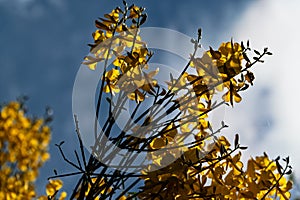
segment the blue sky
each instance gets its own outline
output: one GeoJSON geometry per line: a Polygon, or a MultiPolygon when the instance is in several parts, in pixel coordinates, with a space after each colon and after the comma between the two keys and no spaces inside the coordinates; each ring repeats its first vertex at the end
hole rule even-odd
{"type": "MultiPolygon", "coordinates": [[[[226,134],[233,135],[238,132],[242,142],[251,148],[246,155],[259,155],[266,150],[271,156],[282,155],[291,155],[296,168],[300,170],[299,156],[295,153],[297,145],[297,111],[299,111],[296,82],[297,62],[292,62],[289,56],[289,51],[297,51],[299,27],[297,30],[296,20],[299,15],[295,9],[300,5],[296,0],[283,3],[278,0],[255,0],[251,1],[229,0],[216,0],[212,1],[196,0],[179,1],[169,0],[141,0],[134,3],[146,7],[149,18],[145,26],[155,26],[173,29],[194,37],[199,26],[203,31],[203,46],[207,49],[209,45],[217,48],[222,41],[229,41],[232,37],[237,41],[250,39],[252,46],[258,49],[268,46],[275,56],[266,60],[266,64],[257,66],[255,87],[243,94],[245,100],[233,110],[226,109],[225,121],[231,126],[226,134]]],[[[78,149],[72,115],[72,88],[77,71],[83,58],[89,51],[87,44],[92,41],[91,34],[94,30],[94,20],[121,4],[122,1],[102,0],[81,1],[45,0],[0,0],[0,58],[1,62],[0,85],[0,102],[10,101],[23,94],[30,96],[28,106],[31,114],[42,115],[46,106],[51,106],[54,111],[53,133],[51,147],[51,159],[43,168],[38,183],[39,191],[43,190],[47,177],[53,174],[53,168],[60,172],[69,172],[71,168],[64,164],[54,145],[62,140],[66,141],[64,147],[67,155],[73,156],[73,150],[78,149]]],[[[63,179],[66,185],[73,184],[71,179],[63,179]]],[[[297,59],[296,54],[293,61],[297,59]]]]}

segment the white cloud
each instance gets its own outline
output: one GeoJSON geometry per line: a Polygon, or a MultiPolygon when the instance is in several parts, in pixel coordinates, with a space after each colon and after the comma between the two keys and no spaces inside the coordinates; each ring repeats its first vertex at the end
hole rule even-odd
{"type": "MultiPolygon", "coordinates": [[[[268,152],[273,159],[278,155],[286,156],[290,155],[296,175],[300,175],[300,155],[297,151],[299,146],[300,138],[299,124],[300,102],[299,104],[300,91],[298,85],[300,70],[300,65],[298,61],[299,56],[300,30],[299,24],[300,14],[299,10],[300,2],[296,0],[285,1],[275,0],[265,0],[254,3],[245,11],[236,24],[233,30],[235,40],[245,40],[250,39],[251,46],[260,50],[267,46],[274,55],[267,58],[265,63],[254,66],[254,72],[256,76],[255,85],[244,96],[245,101],[238,105],[236,109],[228,111],[225,117],[230,125],[232,130],[238,130],[242,138],[246,138],[242,142],[249,145],[251,155],[257,154],[264,151],[268,152]],[[258,133],[254,121],[258,117],[262,116],[266,113],[269,113],[269,117],[274,120],[274,124],[270,128],[269,132],[261,132],[260,135],[254,135],[258,133]],[[271,93],[267,97],[261,94],[262,89],[268,88],[271,93]]],[[[269,119],[259,119],[268,126],[269,119]]]]}
{"type": "Polygon", "coordinates": [[[0,0],[0,7],[4,7],[7,11],[18,16],[34,18],[38,18],[42,16],[42,15],[50,9],[46,8],[50,5],[56,9],[64,9],[64,4],[62,0],[50,0],[46,2],[46,4],[40,1],[36,0],[0,0]]]}

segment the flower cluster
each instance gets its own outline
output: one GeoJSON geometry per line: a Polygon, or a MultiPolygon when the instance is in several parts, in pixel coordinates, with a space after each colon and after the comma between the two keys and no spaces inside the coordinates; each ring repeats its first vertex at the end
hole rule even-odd
{"type": "Polygon", "coordinates": [[[130,8],[126,7],[125,10],[121,10],[121,8],[117,7],[111,13],[103,15],[105,17],[95,21],[95,25],[97,29],[92,35],[94,40],[94,44],[90,44],[91,48],[91,55],[85,57],[85,61],[83,63],[89,66],[90,69],[95,70],[98,62],[111,58],[114,54],[118,54],[123,51],[126,47],[139,46],[143,46],[144,44],[141,40],[139,36],[137,36],[138,28],[141,24],[145,22],[147,15],[143,14],[144,8],[132,5],[130,8]],[[125,21],[130,19],[132,20],[132,25],[127,25],[125,21]],[[117,37],[114,34],[119,33],[117,37]]]}
{"type": "Polygon", "coordinates": [[[104,61],[113,57],[113,56],[117,57],[113,60],[114,69],[105,69],[105,73],[103,79],[105,80],[106,84],[103,89],[104,92],[114,94],[120,92],[120,89],[127,94],[128,98],[140,102],[145,99],[145,93],[150,93],[156,85],[156,81],[151,78],[157,74],[158,70],[147,73],[145,72],[148,68],[147,63],[151,56],[151,52],[149,52],[141,38],[138,34],[138,27],[144,23],[147,17],[147,15],[143,13],[144,8],[133,5],[122,10],[118,7],[108,14],[104,15],[104,19],[99,17],[100,21],[96,21],[96,27],[98,28],[93,34],[94,42],[91,46],[91,54],[85,58],[83,64],[87,65],[90,69],[95,70],[98,62],[104,61]],[[121,53],[127,48],[133,48],[125,56],[121,53]],[[131,18],[132,22],[129,26],[125,23],[131,18]]]}
{"type": "MultiPolygon", "coordinates": [[[[141,199],[173,199],[180,200],[197,199],[197,200],[212,199],[273,199],[277,197],[284,200],[289,199],[291,195],[289,191],[292,186],[292,182],[287,180],[282,174],[291,172],[282,172],[278,160],[270,160],[267,154],[249,160],[246,169],[241,160],[241,151],[233,155],[233,152],[238,148],[245,149],[238,145],[232,150],[230,144],[223,135],[213,144],[211,152],[204,152],[202,147],[198,147],[192,148],[187,151],[177,160],[168,166],[152,172],[144,172],[144,176],[140,177],[145,180],[144,184],[138,196],[141,199]]],[[[287,166],[286,170],[291,167],[287,166]]]]}
{"type": "MultiPolygon", "coordinates": [[[[252,52],[247,41],[246,48],[243,42],[237,43],[233,41],[222,43],[216,51],[211,47],[198,57],[196,52],[200,48],[201,30],[198,30],[198,38],[190,40],[194,45],[194,52],[191,53],[189,62],[183,67],[179,77],[174,77],[170,73],[170,79],[160,84],[155,78],[160,69],[150,70],[148,64],[153,54],[139,35],[139,28],[146,20],[147,16],[143,8],[133,5],[128,7],[124,0],[125,9],[117,8],[96,22],[97,29],[93,34],[94,42],[91,46],[90,55],[86,57],[84,62],[91,70],[95,70],[98,63],[104,64],[101,80],[101,88],[97,105],[103,103],[103,95],[109,104],[109,113],[103,129],[104,134],[119,147],[111,151],[103,152],[101,159],[111,159],[116,154],[121,154],[118,149],[127,149],[126,159],[126,166],[135,162],[135,153],[146,152],[145,165],[133,167],[142,173],[139,179],[145,181],[140,191],[129,194],[129,190],[134,187],[135,182],[128,179],[136,177],[132,174],[127,174],[116,171],[112,174],[106,175],[107,167],[90,163],[85,168],[101,171],[97,178],[98,185],[89,177],[89,182],[82,181],[79,189],[75,193],[80,192],[86,198],[102,196],[111,197],[117,187],[125,189],[119,197],[126,198],[123,196],[127,191],[129,198],[152,199],[174,199],[178,200],[199,199],[269,199],[273,198],[289,199],[292,182],[287,180],[285,176],[291,174],[291,169],[288,159],[284,159],[286,166],[282,167],[278,159],[272,160],[265,154],[261,157],[251,158],[246,167],[241,160],[241,150],[247,149],[239,144],[237,134],[233,148],[224,136],[218,136],[222,129],[227,127],[223,121],[220,128],[209,122],[209,113],[223,105],[233,105],[242,101],[241,93],[252,85],[255,78],[250,69],[256,63],[263,62],[262,58],[266,55],[272,55],[266,47],[262,53],[254,49],[256,56],[250,60],[248,56],[252,52]],[[130,118],[123,127],[116,126],[116,121],[125,108],[126,101],[130,101],[135,107],[130,114],[130,118]],[[129,189],[123,187],[123,181],[131,183],[129,189]],[[223,98],[217,99],[219,93],[223,98]]],[[[99,139],[91,150],[111,148],[110,143],[107,147],[104,140],[99,139]]],[[[101,105],[96,112],[97,121],[101,110],[101,105]]],[[[95,127],[96,140],[100,138],[95,127]]]]}
{"type": "Polygon", "coordinates": [[[43,119],[36,119],[28,117],[19,102],[10,102],[1,109],[0,118],[0,199],[31,199],[36,196],[34,182],[38,175],[39,168],[49,159],[48,146],[50,139],[50,128],[44,123],[43,119]]]}
{"type": "Polygon", "coordinates": [[[157,81],[153,78],[158,72],[158,68],[157,70],[146,73],[145,70],[148,69],[147,62],[150,55],[147,48],[135,48],[132,52],[127,54],[126,56],[122,55],[118,56],[113,63],[116,68],[112,69],[105,74],[106,84],[104,88],[104,92],[113,92],[111,93],[122,91],[126,93],[129,99],[134,100],[138,102],[144,101],[145,97],[145,93],[150,93],[154,90],[153,88],[157,85],[157,81]]]}
{"type": "MultiPolygon", "coordinates": [[[[50,179],[49,182],[46,187],[46,195],[44,195],[39,197],[38,200],[47,200],[51,199],[52,200],[56,199],[58,192],[62,187],[63,186],[63,182],[59,179],[54,180],[50,179]]],[[[58,199],[59,200],[63,200],[67,197],[67,193],[63,191],[60,195],[58,199]]]]}
{"type": "Polygon", "coordinates": [[[230,102],[233,106],[233,100],[237,103],[241,101],[241,97],[238,93],[245,84],[245,81],[251,81],[248,79],[237,82],[234,77],[240,74],[243,76],[242,72],[248,67],[249,63],[247,61],[246,67],[243,68],[243,62],[246,49],[242,47],[239,43],[228,42],[226,43],[222,43],[217,51],[213,50],[210,46],[210,50],[204,53],[204,55],[200,58],[196,58],[192,57],[191,62],[191,66],[195,68],[197,72],[197,76],[192,74],[187,76],[188,81],[192,83],[193,87],[193,91],[199,96],[205,95],[206,99],[208,99],[208,97],[212,97],[212,95],[207,96],[207,91],[210,91],[210,94],[212,94],[216,91],[221,92],[225,87],[229,90],[223,95],[223,99],[227,102],[230,102]]]}

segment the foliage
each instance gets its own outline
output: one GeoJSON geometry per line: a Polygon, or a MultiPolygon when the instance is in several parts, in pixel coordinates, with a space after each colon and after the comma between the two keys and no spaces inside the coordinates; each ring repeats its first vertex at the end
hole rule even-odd
{"type": "MultiPolygon", "coordinates": [[[[47,195],[39,199],[65,199],[66,193],[62,191],[59,198],[57,193],[62,187],[61,177],[76,175],[81,175],[69,199],[151,199],[155,200],[218,199],[289,199],[292,182],[285,177],[292,173],[288,157],[283,159],[284,165],[280,162],[280,158],[272,159],[266,154],[249,159],[246,164],[241,161],[242,151],[248,148],[239,144],[239,137],[237,133],[232,146],[221,132],[227,125],[222,121],[220,126],[211,123],[208,118],[211,112],[221,106],[233,106],[242,100],[241,92],[253,85],[254,75],[250,70],[255,64],[264,62],[263,57],[271,54],[266,47],[262,52],[250,48],[249,41],[238,43],[231,41],[222,43],[216,50],[211,47],[200,56],[196,53],[201,47],[200,41],[202,36],[200,28],[196,38],[191,41],[194,47],[188,62],[176,78],[171,73],[169,80],[165,79],[166,87],[156,79],[159,69],[150,70],[149,61],[154,55],[139,34],[139,29],[147,20],[144,8],[134,5],[128,6],[124,0],[124,9],[118,7],[94,22],[97,29],[94,33],[89,56],[85,57],[83,63],[93,70],[103,64],[97,105],[95,124],[95,142],[90,150],[92,155],[86,158],[81,135],[76,114],[75,117],[76,130],[80,145],[80,154],[75,151],[76,162],[70,161],[64,154],[61,141],[57,146],[64,160],[78,171],[67,174],[54,174],[46,188],[47,195]],[[101,162],[101,160],[111,160],[113,156],[120,153],[120,149],[127,149],[126,160],[121,160],[118,167],[125,168],[132,165],[139,153],[146,153],[146,159],[132,171],[113,169],[101,162]],[[124,105],[129,102],[135,106],[123,128],[117,126],[116,121],[124,110],[124,105]],[[97,127],[98,118],[101,114],[102,127],[97,127]],[[104,136],[116,146],[113,150],[104,136]],[[109,64],[110,59],[114,60],[109,64]],[[218,95],[222,96],[219,100],[218,95]]],[[[29,199],[35,196],[33,183],[37,174],[37,170],[48,157],[47,148],[50,132],[48,127],[44,125],[42,120],[32,120],[24,116],[24,112],[18,102],[13,102],[2,109],[0,126],[1,148],[1,170],[0,195],[10,195],[12,199],[21,194],[29,199]],[[8,176],[13,181],[4,181],[8,176]],[[23,136],[30,134],[31,138],[23,136]],[[24,155],[22,149],[27,149],[24,155]],[[11,167],[17,169],[12,172],[11,167]]]]}
{"type": "Polygon", "coordinates": [[[3,106],[0,115],[0,199],[31,199],[36,196],[35,187],[34,182],[38,176],[38,170],[49,158],[48,147],[50,140],[50,129],[46,124],[46,118],[34,118],[28,117],[21,101],[13,101],[3,106]]]}
{"type": "MultiPolygon", "coordinates": [[[[90,55],[86,57],[84,62],[91,70],[95,70],[98,63],[105,63],[97,105],[97,122],[99,114],[108,109],[108,116],[101,131],[120,148],[131,150],[126,155],[128,159],[123,166],[131,165],[137,153],[146,152],[148,164],[138,167],[132,174],[116,170],[108,172],[109,167],[100,163],[99,158],[110,159],[118,150],[106,153],[110,146],[104,142],[95,124],[95,131],[96,139],[95,144],[92,148],[92,155],[83,167],[77,155],[78,165],[64,158],[78,169],[83,174],[75,189],[73,196],[82,199],[86,198],[115,199],[121,198],[132,199],[272,199],[289,199],[292,183],[283,176],[292,173],[288,157],[282,160],[286,163],[283,168],[279,162],[279,157],[274,160],[270,159],[266,154],[248,160],[247,167],[241,160],[241,151],[247,148],[239,144],[239,135],[235,137],[234,146],[230,145],[225,136],[216,136],[227,126],[223,121],[220,127],[213,127],[207,118],[211,111],[222,105],[234,105],[242,100],[240,93],[253,85],[254,75],[249,69],[258,62],[265,62],[261,59],[266,55],[272,55],[266,47],[262,52],[254,50],[255,55],[252,61],[249,57],[251,49],[248,43],[223,42],[217,50],[210,47],[201,57],[196,57],[196,51],[200,48],[201,30],[198,30],[198,37],[192,40],[194,51],[190,54],[190,59],[177,78],[170,74],[170,80],[166,80],[167,88],[162,87],[160,83],[155,78],[160,69],[149,71],[148,63],[153,54],[139,35],[139,27],[146,22],[147,16],[144,12],[144,8],[133,5],[129,6],[124,2],[124,10],[118,7],[95,22],[97,29],[93,34],[94,42],[91,46],[90,55]],[[129,119],[116,137],[114,125],[127,100],[136,103],[129,119]],[[192,135],[195,139],[186,144],[186,138],[192,135]],[[213,99],[218,94],[222,94],[222,100],[213,99]],[[113,59],[112,65],[108,64],[109,59],[113,59]],[[165,162],[171,160],[170,164],[165,162]]],[[[82,148],[82,160],[86,162],[82,148]]],[[[80,132],[77,126],[77,132],[80,140],[80,132]]]]}

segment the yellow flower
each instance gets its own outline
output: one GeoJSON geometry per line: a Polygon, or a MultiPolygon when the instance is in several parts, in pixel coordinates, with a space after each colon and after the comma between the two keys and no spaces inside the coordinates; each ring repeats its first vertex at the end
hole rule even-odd
{"type": "Polygon", "coordinates": [[[145,95],[141,92],[139,90],[135,90],[135,91],[130,93],[130,94],[127,95],[130,100],[133,100],[137,102],[141,102],[145,100],[145,95]]]}
{"type": "Polygon", "coordinates": [[[106,72],[105,76],[106,84],[103,89],[104,92],[109,93],[111,92],[113,94],[118,93],[120,90],[118,86],[117,85],[118,79],[119,81],[120,74],[119,70],[115,69],[113,69],[111,70],[107,72],[106,72]]]}
{"type": "Polygon", "coordinates": [[[61,189],[63,185],[63,182],[62,181],[58,179],[56,180],[51,180],[50,178],[49,182],[46,187],[46,194],[49,196],[53,196],[56,192],[57,191],[61,189]]]}
{"type": "Polygon", "coordinates": [[[133,6],[130,10],[129,18],[138,18],[141,13],[141,11],[139,7],[137,6],[133,6]]]}
{"type": "Polygon", "coordinates": [[[224,101],[229,102],[230,102],[231,105],[233,105],[233,101],[236,101],[234,102],[239,103],[242,99],[242,98],[238,93],[239,89],[240,89],[244,86],[244,82],[241,82],[237,83],[237,82],[233,77],[231,80],[224,83],[224,86],[228,88],[228,90],[222,97],[224,101]]]}
{"type": "Polygon", "coordinates": [[[107,39],[104,32],[101,30],[96,30],[92,35],[94,39],[95,42],[101,42],[105,40],[106,39],[107,39]]]}
{"type": "Polygon", "coordinates": [[[223,74],[223,78],[229,77],[233,77],[241,72],[242,66],[243,55],[242,54],[242,50],[241,46],[237,43],[228,42],[226,43],[222,43],[219,48],[218,51],[215,51],[211,48],[207,53],[213,60],[213,61],[216,65],[218,68],[218,72],[222,74],[223,74]]]}
{"type": "MultiPolygon", "coordinates": [[[[47,196],[45,195],[39,197],[38,200],[48,200],[50,196],[51,199],[58,196],[58,191],[62,188],[63,184],[64,183],[60,180],[59,179],[53,180],[50,179],[49,182],[46,187],[46,192],[47,196]]],[[[63,200],[67,197],[67,193],[64,191],[60,193],[58,200],[63,200]]]]}
{"type": "Polygon", "coordinates": [[[169,82],[167,80],[166,82],[168,85],[168,89],[171,90],[172,88],[172,92],[176,92],[180,89],[184,88],[187,84],[187,79],[189,76],[187,72],[183,73],[179,78],[180,79],[174,79],[169,82]]]}

